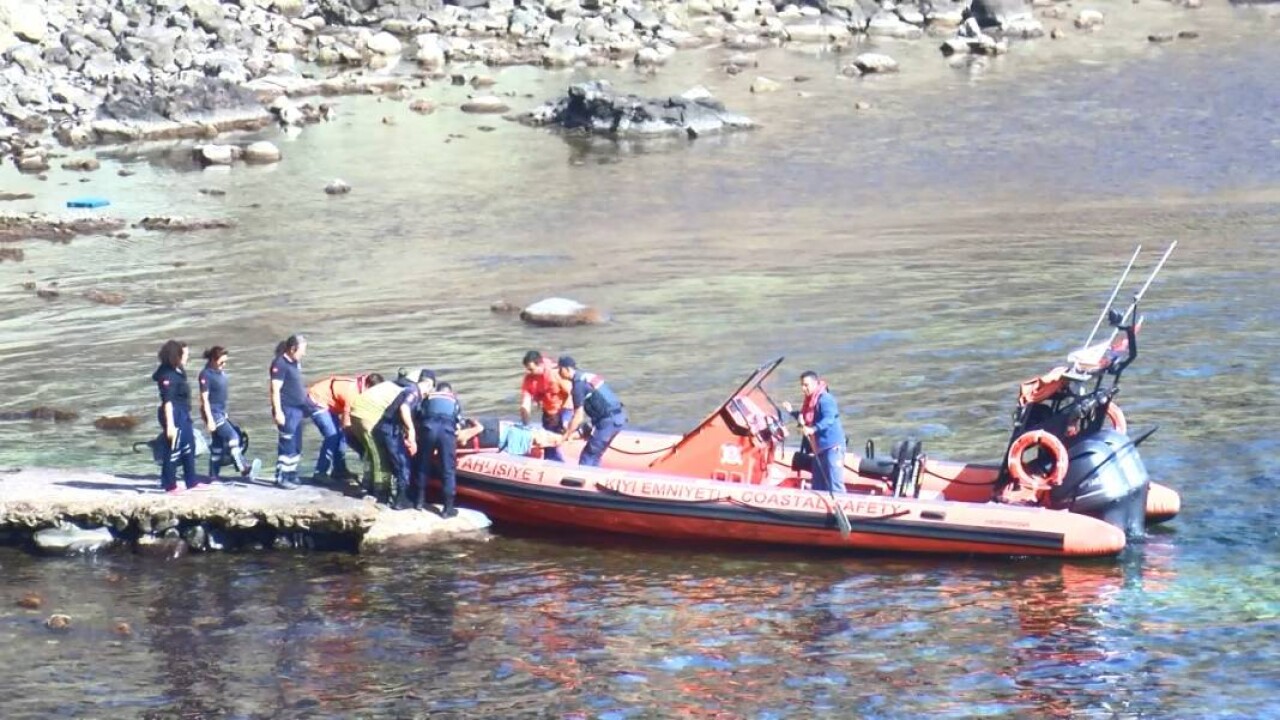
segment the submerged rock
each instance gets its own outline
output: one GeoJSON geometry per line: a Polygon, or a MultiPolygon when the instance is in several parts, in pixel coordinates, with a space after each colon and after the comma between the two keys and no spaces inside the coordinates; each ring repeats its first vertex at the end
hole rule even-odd
{"type": "Polygon", "coordinates": [[[52,614],[45,622],[46,628],[56,631],[65,631],[70,629],[71,625],[71,617],[64,614],[52,614]]]}
{"type": "Polygon", "coordinates": [[[534,303],[524,308],[520,313],[521,320],[532,325],[547,327],[562,327],[603,324],[609,321],[607,315],[598,309],[567,298],[549,298],[534,303]]]}
{"type": "Polygon", "coordinates": [[[710,97],[675,97],[648,99],[634,95],[616,93],[606,81],[592,81],[571,86],[565,97],[516,116],[520,123],[535,126],[550,126],[619,138],[636,139],[654,137],[685,135],[691,137],[723,131],[754,128],[756,123],[746,117],[726,110],[723,104],[710,97]]]}
{"type": "Polygon", "coordinates": [[[121,305],[126,301],[126,297],[123,293],[107,291],[94,288],[88,290],[83,293],[84,297],[92,302],[108,305],[121,305]]]}
{"type": "Polygon", "coordinates": [[[79,415],[74,411],[61,409],[45,406],[37,406],[29,410],[13,412],[0,412],[0,420],[52,420],[56,422],[69,422],[75,420],[79,415]]]}
{"type": "Polygon", "coordinates": [[[142,422],[141,418],[134,416],[126,415],[124,416],[103,416],[98,418],[94,421],[94,425],[97,429],[110,432],[119,431],[131,431],[137,428],[142,422]]]}
{"type": "Polygon", "coordinates": [[[489,95],[472,98],[461,104],[460,108],[462,112],[477,114],[497,114],[504,113],[510,110],[510,107],[498,97],[489,95]]]}
{"type": "Polygon", "coordinates": [[[352,189],[350,185],[341,179],[335,179],[326,185],[324,189],[325,193],[332,195],[340,195],[350,193],[352,189]]]}
{"type": "Polygon", "coordinates": [[[36,547],[43,552],[54,554],[68,554],[97,551],[112,544],[115,540],[109,529],[102,527],[91,529],[83,529],[71,524],[63,524],[57,527],[42,529],[33,534],[33,540],[36,547]]]}

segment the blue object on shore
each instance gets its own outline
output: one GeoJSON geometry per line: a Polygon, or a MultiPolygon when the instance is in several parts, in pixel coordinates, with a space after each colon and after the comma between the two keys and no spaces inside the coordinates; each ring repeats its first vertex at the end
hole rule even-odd
{"type": "Polygon", "coordinates": [[[85,196],[71,199],[67,201],[66,205],[70,208],[96,208],[109,205],[110,201],[104,198],[91,196],[85,196]]]}

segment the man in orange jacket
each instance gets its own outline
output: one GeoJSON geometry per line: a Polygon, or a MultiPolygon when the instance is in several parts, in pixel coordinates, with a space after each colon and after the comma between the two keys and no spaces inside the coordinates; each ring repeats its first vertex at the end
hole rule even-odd
{"type": "Polygon", "coordinates": [[[321,409],[313,415],[313,420],[324,437],[321,456],[317,462],[316,475],[323,478],[332,466],[334,481],[344,481],[355,477],[347,468],[345,454],[347,449],[346,432],[351,426],[351,403],[363,392],[367,375],[351,376],[330,376],[312,384],[308,389],[309,398],[321,409]]]}
{"type": "MultiPolygon", "coordinates": [[[[520,413],[522,424],[528,424],[534,403],[540,404],[542,409],[541,423],[543,428],[557,434],[562,434],[573,415],[573,406],[570,400],[572,384],[561,377],[554,362],[537,351],[531,350],[524,355],[522,363],[526,371],[522,382],[520,413]]],[[[546,447],[543,455],[545,459],[562,462],[563,458],[558,448],[546,447]]]]}

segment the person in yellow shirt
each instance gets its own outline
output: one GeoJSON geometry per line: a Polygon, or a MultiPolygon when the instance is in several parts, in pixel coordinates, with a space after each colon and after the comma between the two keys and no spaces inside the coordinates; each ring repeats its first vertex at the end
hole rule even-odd
{"type": "Polygon", "coordinates": [[[383,500],[389,495],[390,489],[386,473],[389,461],[385,454],[386,450],[375,439],[373,429],[402,389],[396,382],[384,380],[381,375],[374,373],[366,377],[365,390],[350,401],[348,410],[351,433],[363,457],[368,470],[363,486],[365,491],[383,500]]]}

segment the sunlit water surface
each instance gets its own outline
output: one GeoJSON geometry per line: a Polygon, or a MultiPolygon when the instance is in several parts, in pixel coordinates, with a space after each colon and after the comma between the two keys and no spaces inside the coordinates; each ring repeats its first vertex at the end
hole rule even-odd
{"type": "MultiPolygon", "coordinates": [[[[55,209],[73,193],[106,194],[123,218],[158,212],[235,219],[232,231],[25,243],[26,262],[0,264],[0,349],[5,411],[48,405],[79,411],[77,422],[0,422],[0,463],[148,470],[128,445],[152,432],[154,350],[167,337],[232,347],[232,407],[271,464],[265,370],[274,341],[294,331],[311,337],[308,376],[426,364],[443,371],[475,413],[512,412],[523,350],[567,351],[616,385],[635,425],[675,432],[691,426],[758,362],[787,355],[774,394],[794,400],[797,373],[811,366],[828,376],[855,442],[920,436],[933,455],[989,460],[1002,450],[1016,382],[1049,367],[1082,341],[1135,244],[1146,247],[1138,276],[1171,240],[1181,245],[1148,296],[1140,359],[1127,374],[1121,401],[1133,425],[1161,427],[1142,449],[1152,475],[1183,493],[1184,513],[1114,561],[1082,563],[913,559],[586,543],[515,537],[376,556],[267,553],[160,560],[116,552],[93,558],[45,559],[1,551],[0,712],[5,718],[172,717],[1264,717],[1280,715],[1277,386],[1280,379],[1280,39],[1274,15],[1206,8],[1202,40],[1133,49],[1146,32],[1183,21],[1167,12],[1122,27],[1092,55],[1041,40],[977,73],[945,67],[930,44],[891,46],[905,67],[897,78],[836,79],[840,59],[765,52],[758,74],[815,78],[769,95],[750,95],[751,71],[732,79],[716,69],[717,51],[694,56],[646,83],[625,72],[613,76],[628,89],[656,95],[703,83],[764,126],[746,135],[653,146],[585,146],[501,120],[458,114],[464,88],[433,86],[417,93],[447,105],[431,117],[414,116],[402,102],[342,98],[339,120],[283,140],[283,164],[191,172],[162,147],[110,162],[85,185],[58,171],[45,184],[4,171],[5,189],[30,188],[40,197],[12,209],[55,209]],[[539,331],[487,310],[493,300],[527,301],[564,294],[608,309],[614,321],[603,327],[539,331]],[[149,420],[125,438],[94,430],[94,417],[129,413],[149,420]],[[94,305],[78,296],[91,286],[127,294],[121,307],[94,305]],[[73,630],[55,635],[41,625],[49,611],[72,615],[73,630]],[[58,282],[63,297],[49,302],[20,287],[58,282]],[[320,188],[337,176],[355,186],[350,196],[328,197],[320,188]],[[14,606],[26,591],[46,598],[40,612],[14,606]]],[[[518,108],[555,94],[577,76],[514,68],[496,74],[518,108]]]]}

